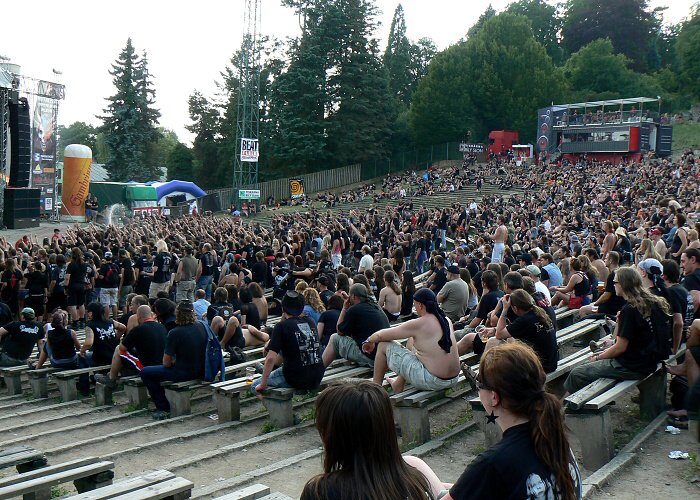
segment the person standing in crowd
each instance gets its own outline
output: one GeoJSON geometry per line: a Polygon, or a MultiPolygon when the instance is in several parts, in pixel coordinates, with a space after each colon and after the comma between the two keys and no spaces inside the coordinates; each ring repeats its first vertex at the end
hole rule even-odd
{"type": "Polygon", "coordinates": [[[508,237],[508,231],[505,225],[506,219],[502,216],[497,216],[497,227],[493,234],[490,235],[491,240],[493,240],[493,246],[491,258],[491,263],[497,263],[501,262],[505,246],[506,241],[508,237]]]}
{"type": "Polygon", "coordinates": [[[376,352],[374,367],[374,383],[381,384],[388,368],[396,373],[398,377],[387,379],[395,393],[402,392],[407,381],[417,388],[425,390],[436,390],[447,389],[457,383],[460,370],[459,356],[457,352],[457,342],[454,336],[452,324],[439,307],[434,292],[422,287],[414,296],[414,305],[418,318],[407,321],[397,326],[376,331],[363,342],[362,349],[365,354],[376,352]],[[415,353],[395,341],[407,338],[413,342],[415,353]]]}
{"type": "Polygon", "coordinates": [[[67,301],[67,308],[72,320],[72,328],[79,329],[85,326],[85,281],[87,273],[88,265],[83,262],[83,254],[78,247],[73,247],[70,254],[70,263],[67,268],[65,276],[65,285],[68,292],[67,301]]]}
{"type": "Polygon", "coordinates": [[[41,262],[36,261],[30,264],[24,277],[24,287],[29,294],[25,300],[24,305],[34,310],[36,315],[40,318],[44,318],[45,304],[47,300],[48,286],[48,281],[41,262]]]}
{"type": "Polygon", "coordinates": [[[255,380],[251,388],[254,393],[261,393],[269,387],[285,388],[290,387],[302,390],[317,389],[323,377],[324,369],[320,351],[319,337],[315,324],[312,319],[302,315],[304,304],[303,296],[296,292],[287,292],[282,300],[282,307],[283,313],[281,321],[274,327],[268,346],[261,378],[255,380]]]}
{"type": "Polygon", "coordinates": [[[23,278],[22,273],[17,267],[15,259],[7,259],[5,262],[5,269],[2,274],[0,282],[2,287],[1,292],[1,298],[8,306],[15,316],[19,310],[19,292],[23,278]]]}
{"type": "Polygon", "coordinates": [[[118,314],[118,309],[119,285],[121,281],[121,271],[118,265],[113,262],[113,256],[112,252],[108,251],[104,253],[104,262],[100,267],[98,274],[98,278],[102,284],[100,291],[99,300],[105,309],[105,318],[109,318],[110,309],[112,313],[112,318],[116,319],[118,314]]]}
{"type": "Polygon", "coordinates": [[[157,254],[153,262],[152,271],[148,274],[151,278],[151,282],[148,293],[150,299],[158,298],[158,292],[168,292],[170,286],[172,257],[168,250],[168,246],[166,242],[162,240],[157,240],[156,245],[157,254]]]}
{"type": "Polygon", "coordinates": [[[323,363],[326,368],[338,357],[350,360],[360,365],[373,367],[376,352],[363,352],[362,347],[363,342],[372,334],[380,329],[390,327],[386,316],[370,294],[366,286],[360,283],[354,283],[349,290],[349,294],[341,293],[345,301],[337,323],[337,333],[331,335],[327,346],[323,353],[323,363]]]}
{"type": "Polygon", "coordinates": [[[161,365],[147,366],[141,370],[140,375],[156,408],[152,415],[154,420],[162,420],[169,416],[170,406],[161,383],[165,381],[183,381],[202,378],[204,374],[205,354],[207,343],[207,333],[205,327],[197,321],[192,303],[188,301],[182,301],[177,304],[175,312],[176,317],[175,321],[177,326],[169,332],[166,341],[161,365]]]}
{"type": "Polygon", "coordinates": [[[41,353],[43,343],[44,333],[42,329],[41,324],[35,321],[35,313],[33,309],[26,307],[19,313],[20,320],[5,325],[0,328],[0,367],[6,367],[26,365],[27,360],[30,356],[35,345],[41,353]]]}
{"type": "Polygon", "coordinates": [[[206,294],[206,299],[211,301],[213,279],[215,270],[216,259],[216,255],[209,243],[205,243],[202,248],[202,252],[199,259],[196,275],[196,285],[197,289],[204,289],[206,294]]]}
{"type": "Polygon", "coordinates": [[[125,249],[121,249],[119,252],[120,281],[119,286],[118,303],[118,307],[122,314],[127,314],[127,307],[126,300],[129,294],[133,293],[136,279],[136,273],[133,262],[129,253],[125,249]]]}

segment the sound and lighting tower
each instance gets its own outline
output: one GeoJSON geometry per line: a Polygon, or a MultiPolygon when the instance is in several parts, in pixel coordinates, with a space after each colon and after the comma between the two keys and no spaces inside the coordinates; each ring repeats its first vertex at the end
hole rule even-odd
{"type": "Polygon", "coordinates": [[[258,149],[260,106],[260,58],[261,14],[260,0],[243,0],[245,4],[244,13],[243,40],[238,64],[240,83],[237,110],[237,124],[236,143],[237,153],[235,159],[233,186],[235,190],[258,182],[258,149]]]}

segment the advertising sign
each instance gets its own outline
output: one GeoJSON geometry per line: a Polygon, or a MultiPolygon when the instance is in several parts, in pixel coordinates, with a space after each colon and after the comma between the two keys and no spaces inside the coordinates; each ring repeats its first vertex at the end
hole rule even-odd
{"type": "Polygon", "coordinates": [[[260,199],[261,194],[260,190],[244,189],[242,189],[238,191],[239,197],[239,199],[244,200],[249,200],[260,199]]]}
{"type": "Polygon", "coordinates": [[[242,162],[257,162],[259,155],[259,141],[256,139],[241,138],[241,154],[240,158],[242,162]]]}

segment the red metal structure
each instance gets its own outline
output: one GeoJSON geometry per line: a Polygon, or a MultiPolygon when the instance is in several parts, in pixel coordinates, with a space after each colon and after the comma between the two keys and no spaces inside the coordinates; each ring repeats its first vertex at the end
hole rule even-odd
{"type": "Polygon", "coordinates": [[[506,153],[512,149],[513,144],[519,144],[519,134],[517,131],[501,130],[497,130],[489,132],[489,140],[487,150],[488,155],[501,155],[506,153]]]}

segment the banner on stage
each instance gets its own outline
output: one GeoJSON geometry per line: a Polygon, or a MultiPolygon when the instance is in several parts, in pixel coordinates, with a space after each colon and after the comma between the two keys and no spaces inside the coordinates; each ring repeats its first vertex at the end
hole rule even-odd
{"type": "Polygon", "coordinates": [[[259,155],[259,141],[256,139],[241,138],[241,151],[240,158],[242,162],[257,162],[259,155]]]}
{"type": "Polygon", "coordinates": [[[304,183],[303,179],[290,179],[290,194],[292,199],[296,199],[302,197],[304,194],[304,183]]]}
{"type": "Polygon", "coordinates": [[[244,200],[251,200],[260,199],[261,194],[260,190],[244,189],[242,189],[238,191],[239,197],[239,199],[244,200]]]}
{"type": "Polygon", "coordinates": [[[482,153],[486,151],[486,147],[484,144],[468,143],[460,143],[459,148],[459,152],[476,153],[482,153]]]}
{"type": "MultiPolygon", "coordinates": [[[[34,105],[32,125],[32,160],[31,164],[32,186],[41,189],[41,206],[46,210],[50,210],[46,201],[47,195],[47,190],[49,186],[53,188],[54,182],[56,161],[57,141],[56,135],[57,111],[56,101],[47,97],[38,97],[34,105]]],[[[41,87],[45,82],[40,82],[39,94],[46,94],[46,90],[41,87]]]]}

